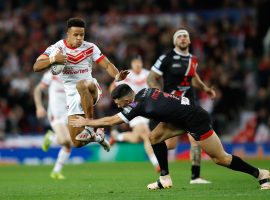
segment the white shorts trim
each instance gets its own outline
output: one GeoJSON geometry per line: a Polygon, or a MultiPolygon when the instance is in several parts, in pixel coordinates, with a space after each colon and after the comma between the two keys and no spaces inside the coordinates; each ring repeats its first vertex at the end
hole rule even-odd
{"type": "Polygon", "coordinates": [[[148,124],[149,123],[149,119],[148,119],[144,117],[139,116],[137,117],[136,117],[129,122],[129,126],[132,128],[137,125],[140,124],[148,124]]]}

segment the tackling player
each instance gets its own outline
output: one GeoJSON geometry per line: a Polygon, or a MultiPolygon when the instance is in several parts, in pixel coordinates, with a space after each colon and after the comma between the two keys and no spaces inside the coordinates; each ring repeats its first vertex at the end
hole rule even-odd
{"type": "MultiPolygon", "coordinates": [[[[63,70],[59,75],[63,81],[66,95],[67,95],[68,117],[69,120],[74,118],[78,115],[84,115],[89,119],[93,119],[93,106],[98,102],[101,97],[102,91],[96,79],[92,77],[92,62],[96,62],[101,67],[105,69],[109,75],[115,79],[115,81],[122,81],[127,75],[129,71],[123,71],[119,72],[117,68],[103,55],[98,47],[93,43],[84,41],[85,31],[86,26],[85,21],[80,18],[70,18],[67,22],[67,37],[59,41],[47,48],[43,54],[39,56],[34,64],[33,68],[35,72],[38,72],[48,68],[55,63],[66,64],[63,70]],[[54,56],[49,56],[55,47],[61,50],[59,53],[54,56]]],[[[69,130],[74,147],[81,147],[93,141],[100,143],[106,151],[110,150],[109,142],[105,139],[104,132],[99,131],[95,132],[93,128],[88,126],[81,128],[75,128],[69,125],[69,130]]]]}
{"type": "Polygon", "coordinates": [[[267,170],[257,168],[247,163],[237,156],[229,154],[225,151],[218,136],[212,128],[211,120],[209,114],[204,109],[199,106],[190,105],[189,98],[177,96],[168,93],[162,92],[158,89],[152,88],[144,89],[135,95],[134,91],[127,84],[122,84],[115,88],[112,93],[112,97],[118,106],[125,109],[117,114],[111,116],[93,120],[86,119],[80,116],[76,118],[71,119],[70,124],[74,126],[82,126],[89,125],[93,127],[107,127],[112,126],[126,122],[127,123],[134,118],[138,116],[142,116],[148,118],[153,119],[160,122],[150,135],[150,141],[157,159],[158,159],[161,170],[159,180],[148,185],[147,188],[153,190],[173,187],[172,181],[169,172],[167,154],[167,148],[164,141],[169,138],[188,132],[196,140],[200,146],[212,159],[215,163],[233,170],[246,173],[252,176],[258,180],[261,189],[270,189],[270,172],[267,170]],[[171,132],[172,129],[180,129],[184,131],[182,133],[176,132],[171,132]]]}
{"type": "Polygon", "coordinates": [[[62,173],[62,169],[64,164],[68,159],[70,155],[71,151],[72,144],[69,133],[67,125],[67,114],[66,97],[62,81],[56,76],[52,75],[50,71],[47,71],[43,76],[39,84],[35,87],[34,92],[34,100],[36,108],[36,114],[38,119],[43,118],[47,115],[51,126],[55,133],[51,131],[46,133],[44,143],[42,147],[43,151],[47,151],[51,143],[54,142],[62,146],[60,150],[53,170],[50,175],[52,179],[63,179],[65,178],[62,173]],[[43,105],[42,96],[42,91],[48,90],[48,105],[47,112],[43,105]]]}
{"type": "MultiPolygon", "coordinates": [[[[111,137],[110,144],[112,144],[116,141],[123,142],[138,143],[142,141],[144,142],[144,147],[150,161],[157,171],[159,171],[159,167],[158,162],[153,152],[149,139],[150,130],[149,127],[149,119],[139,116],[129,122],[129,126],[130,126],[132,130],[128,132],[120,133],[116,130],[111,130],[111,137]]],[[[132,58],[130,63],[131,65],[131,69],[129,74],[125,80],[118,82],[113,82],[110,87],[110,92],[117,86],[124,83],[129,85],[136,93],[142,89],[148,87],[146,81],[149,71],[143,68],[143,62],[141,56],[137,55],[132,58]]]]}

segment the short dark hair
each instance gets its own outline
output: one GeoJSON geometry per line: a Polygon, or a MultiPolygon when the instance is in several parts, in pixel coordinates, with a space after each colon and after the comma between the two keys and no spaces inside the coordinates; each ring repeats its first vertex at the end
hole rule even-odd
{"type": "Polygon", "coordinates": [[[133,56],[132,56],[130,60],[132,62],[134,60],[141,60],[142,62],[142,56],[138,54],[137,54],[133,56]]]}
{"type": "Polygon", "coordinates": [[[67,29],[71,28],[72,27],[78,27],[85,28],[86,26],[86,24],[84,20],[80,18],[71,18],[67,20],[67,29]]]}
{"type": "Polygon", "coordinates": [[[121,84],[119,85],[113,90],[111,94],[111,98],[115,100],[115,99],[119,99],[126,96],[129,96],[133,91],[129,85],[125,84],[121,84]]]}

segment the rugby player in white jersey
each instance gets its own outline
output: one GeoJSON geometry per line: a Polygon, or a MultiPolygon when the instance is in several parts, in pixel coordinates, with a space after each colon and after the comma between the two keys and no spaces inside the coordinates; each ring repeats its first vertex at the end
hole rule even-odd
{"type": "MultiPolygon", "coordinates": [[[[149,119],[139,116],[129,122],[129,126],[130,126],[132,130],[123,133],[119,133],[116,129],[111,131],[111,138],[110,142],[111,146],[114,142],[121,142],[138,143],[143,141],[145,150],[148,156],[150,161],[157,171],[160,169],[149,140],[150,129],[149,128],[149,119]]],[[[113,82],[110,86],[110,92],[117,86],[124,83],[129,85],[136,93],[142,89],[148,87],[147,82],[147,77],[149,73],[149,70],[143,68],[143,63],[142,59],[140,55],[137,55],[132,58],[130,63],[131,67],[129,75],[123,81],[117,82],[113,82]]]]}
{"type": "Polygon", "coordinates": [[[34,98],[36,109],[36,114],[38,119],[45,118],[47,115],[51,126],[55,133],[51,131],[47,131],[45,138],[42,148],[46,153],[51,143],[55,143],[62,146],[60,150],[54,167],[50,175],[54,179],[63,179],[65,178],[62,173],[62,169],[64,164],[68,159],[70,155],[71,151],[72,144],[69,133],[67,125],[67,112],[66,97],[62,81],[59,77],[55,76],[48,70],[43,76],[40,82],[34,89],[34,98]],[[47,113],[44,107],[42,93],[44,90],[48,90],[48,104],[47,113]]]}
{"type": "MultiPolygon", "coordinates": [[[[90,119],[93,119],[93,106],[97,103],[101,96],[102,92],[100,87],[96,79],[92,77],[92,63],[95,62],[101,67],[105,69],[109,75],[115,79],[115,81],[120,81],[126,78],[128,71],[123,71],[119,72],[117,68],[103,55],[98,47],[93,43],[88,42],[84,40],[86,25],[84,20],[80,18],[70,18],[67,22],[67,35],[65,39],[60,40],[46,49],[44,53],[38,57],[33,67],[34,72],[38,72],[48,68],[54,63],[65,64],[63,71],[59,75],[63,82],[67,97],[68,115],[68,120],[75,118],[78,114],[90,119]],[[61,51],[54,56],[50,55],[54,48],[59,48],[61,51]]],[[[93,128],[88,126],[81,128],[73,127],[68,125],[71,138],[74,146],[77,147],[81,147],[93,141],[100,143],[106,151],[110,150],[109,142],[105,139],[104,132],[100,131],[94,132],[93,128]]]]}

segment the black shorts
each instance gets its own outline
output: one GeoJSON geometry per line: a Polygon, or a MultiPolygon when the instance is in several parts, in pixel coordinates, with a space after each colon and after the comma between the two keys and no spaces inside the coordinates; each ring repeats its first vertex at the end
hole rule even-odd
{"type": "Polygon", "coordinates": [[[159,123],[158,121],[151,119],[150,118],[149,127],[152,132],[153,128],[154,130],[155,128],[159,123]]]}
{"type": "MultiPolygon", "coordinates": [[[[188,118],[184,121],[179,119],[176,123],[168,123],[177,128],[180,130],[184,130],[188,133],[197,141],[203,140],[211,136],[214,132],[212,128],[212,123],[209,114],[205,110],[200,107],[199,106],[194,114],[194,115],[188,118]]],[[[153,120],[151,118],[149,126],[151,131],[159,124],[159,121],[153,120]]]]}
{"type": "Polygon", "coordinates": [[[190,135],[197,141],[203,140],[211,136],[214,132],[212,128],[212,124],[211,119],[207,111],[199,107],[198,108],[195,113],[187,122],[187,127],[186,127],[189,132],[190,135]]]}

